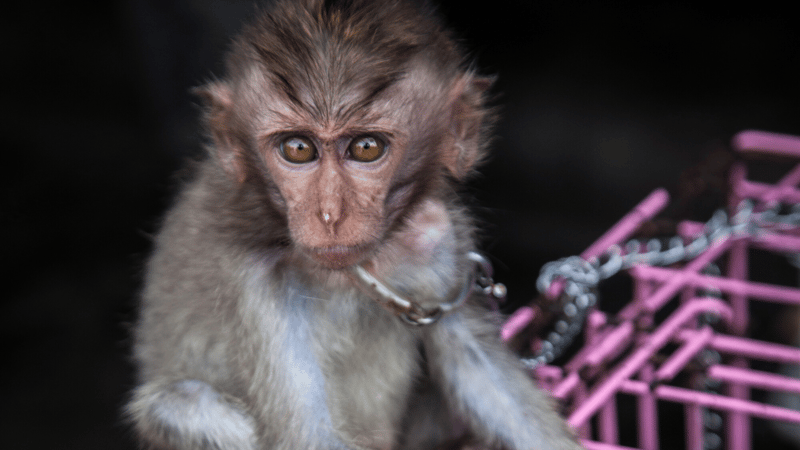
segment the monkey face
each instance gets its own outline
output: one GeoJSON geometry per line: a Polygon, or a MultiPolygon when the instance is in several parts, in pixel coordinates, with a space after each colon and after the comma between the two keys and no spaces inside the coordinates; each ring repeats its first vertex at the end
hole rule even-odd
{"type": "Polygon", "coordinates": [[[322,129],[274,133],[262,140],[261,154],[268,171],[277,186],[284,201],[289,228],[293,243],[316,261],[329,269],[340,269],[358,262],[368,255],[385,233],[387,226],[385,206],[392,180],[403,157],[404,149],[401,141],[392,138],[394,134],[387,130],[344,130],[322,129]]]}

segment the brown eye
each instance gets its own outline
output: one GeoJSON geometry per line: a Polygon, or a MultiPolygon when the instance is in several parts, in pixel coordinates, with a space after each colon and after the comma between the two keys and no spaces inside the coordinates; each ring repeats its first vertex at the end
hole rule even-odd
{"type": "Polygon", "coordinates": [[[385,148],[385,144],[381,141],[374,137],[366,135],[357,138],[352,141],[349,146],[349,153],[352,159],[359,162],[371,162],[377,160],[383,155],[385,148]]]}
{"type": "Polygon", "coordinates": [[[311,162],[316,159],[317,155],[316,150],[312,142],[308,139],[303,137],[296,136],[288,138],[281,142],[280,147],[282,156],[289,162],[299,164],[311,162]]]}

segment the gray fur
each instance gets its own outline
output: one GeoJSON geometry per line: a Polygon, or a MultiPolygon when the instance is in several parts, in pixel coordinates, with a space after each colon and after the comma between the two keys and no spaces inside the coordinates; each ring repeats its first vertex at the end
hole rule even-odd
{"type": "MultiPolygon", "coordinates": [[[[283,2],[252,24],[234,46],[227,78],[211,84],[202,92],[210,102],[205,124],[213,141],[208,157],[197,165],[163,224],[147,267],[134,350],[140,378],[126,411],[145,449],[206,450],[384,449],[413,450],[455,448],[468,441],[513,450],[555,450],[580,448],[571,433],[498,339],[497,326],[477,297],[430,328],[413,328],[363,295],[341,270],[314,259],[296,236],[313,243],[302,208],[294,211],[294,226],[289,213],[305,191],[288,200],[278,175],[269,171],[262,148],[259,128],[271,129],[257,120],[310,121],[309,130],[323,121],[329,135],[348,137],[347,126],[370,127],[370,116],[392,130],[397,143],[388,157],[404,158],[390,178],[383,204],[363,193],[341,211],[349,215],[344,231],[370,244],[365,257],[379,276],[396,290],[424,303],[437,301],[463,284],[470,266],[465,255],[475,248],[473,223],[455,194],[455,185],[482,157],[487,110],[483,98],[484,82],[462,67],[462,57],[452,39],[434,20],[402,2],[389,0],[379,9],[369,1],[328,2],[283,2]],[[331,74],[344,70],[339,91],[333,76],[320,81],[309,72],[290,78],[293,63],[331,74]],[[364,73],[353,74],[334,51],[361,62],[364,73]],[[375,222],[362,232],[355,214],[375,222]],[[341,102],[349,97],[361,107],[342,110],[341,102]],[[365,26],[373,16],[382,22],[365,26]],[[311,30],[309,36],[288,31],[311,30]]],[[[348,163],[341,176],[355,187],[367,169],[348,163]]]]}

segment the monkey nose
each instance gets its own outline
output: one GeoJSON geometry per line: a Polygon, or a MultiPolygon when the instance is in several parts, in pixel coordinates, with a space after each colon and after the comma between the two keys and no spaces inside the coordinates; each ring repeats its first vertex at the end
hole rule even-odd
{"type": "Polygon", "coordinates": [[[320,221],[325,227],[330,234],[335,234],[337,226],[341,218],[340,214],[337,214],[336,212],[328,210],[322,210],[318,212],[318,217],[320,221]]]}

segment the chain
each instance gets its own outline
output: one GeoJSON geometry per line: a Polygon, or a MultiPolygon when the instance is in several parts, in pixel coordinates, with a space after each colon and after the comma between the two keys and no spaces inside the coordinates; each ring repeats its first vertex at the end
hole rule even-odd
{"type": "Polygon", "coordinates": [[[350,277],[355,282],[374,300],[388,310],[398,315],[402,320],[411,325],[418,326],[433,324],[440,319],[442,315],[462,305],[473,292],[479,292],[488,297],[498,300],[505,298],[507,291],[505,286],[501,283],[494,283],[492,278],[493,272],[491,264],[482,254],[473,251],[467,252],[467,257],[474,265],[462,288],[452,299],[427,308],[414,301],[405,298],[380,281],[359,264],[352,266],[349,271],[350,277]]]}
{"type": "MultiPolygon", "coordinates": [[[[780,215],[781,205],[776,203],[768,204],[765,210],[759,213],[754,212],[753,200],[743,200],[737,207],[736,212],[730,220],[724,209],[717,210],[706,224],[702,233],[688,244],[684,244],[684,239],[678,236],[670,238],[665,250],[660,239],[651,239],[646,242],[636,239],[628,241],[623,247],[614,244],[600,256],[586,260],[578,256],[573,256],[545,264],[537,281],[537,288],[542,295],[548,292],[555,281],[564,281],[563,295],[566,300],[553,329],[543,341],[540,349],[535,356],[522,359],[523,363],[530,368],[549,363],[562,354],[581,330],[584,320],[597,301],[596,289],[601,281],[638,264],[654,266],[667,266],[695,258],[715,243],[730,237],[747,237],[774,230],[786,229],[800,226],[800,204],[793,205],[789,214],[780,215]]],[[[800,257],[790,255],[795,261],[800,267],[800,257]]]]}

